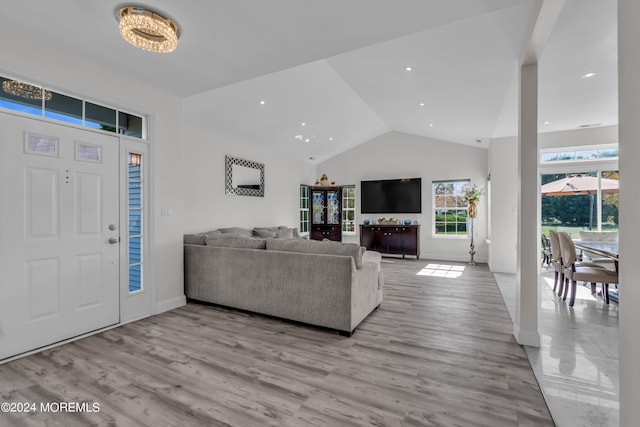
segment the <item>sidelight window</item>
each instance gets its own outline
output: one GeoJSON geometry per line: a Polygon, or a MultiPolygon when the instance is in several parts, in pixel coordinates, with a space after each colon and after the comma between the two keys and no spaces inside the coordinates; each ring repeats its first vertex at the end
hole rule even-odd
{"type": "Polygon", "coordinates": [[[127,177],[128,183],[127,187],[128,191],[128,253],[129,275],[129,292],[131,293],[143,290],[143,243],[144,235],[143,212],[144,207],[143,200],[143,155],[139,153],[128,152],[128,172],[127,177]]]}

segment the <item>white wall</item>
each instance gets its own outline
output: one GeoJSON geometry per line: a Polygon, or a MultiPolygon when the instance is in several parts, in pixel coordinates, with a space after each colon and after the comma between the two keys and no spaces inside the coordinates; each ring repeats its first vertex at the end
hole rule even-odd
{"type": "MultiPolygon", "coordinates": [[[[447,260],[469,260],[469,238],[457,239],[435,238],[432,234],[432,206],[431,183],[435,180],[447,180],[470,179],[472,183],[486,189],[487,165],[487,149],[479,148],[442,141],[396,132],[389,132],[318,165],[318,176],[325,172],[331,181],[335,180],[338,185],[355,184],[359,193],[360,181],[366,180],[422,177],[422,214],[374,214],[362,215],[359,210],[359,195],[357,198],[356,223],[360,225],[365,218],[373,219],[392,216],[399,219],[418,219],[421,225],[421,258],[447,260]]],[[[476,260],[482,262],[487,261],[487,246],[485,242],[487,231],[487,214],[485,197],[483,196],[478,207],[478,216],[475,221],[476,260]]],[[[342,240],[358,242],[360,236],[347,236],[342,240]]]]}
{"type": "Polygon", "coordinates": [[[312,184],[315,180],[315,166],[291,159],[285,154],[271,150],[262,149],[254,144],[250,145],[231,136],[217,135],[214,129],[205,129],[193,123],[188,123],[189,101],[185,102],[185,124],[184,134],[186,163],[184,196],[185,202],[185,233],[201,232],[221,227],[237,226],[242,227],[285,225],[296,228],[299,223],[299,184],[312,184]],[[225,154],[265,164],[265,197],[225,195],[225,154]]]}
{"type": "MultiPolygon", "coordinates": [[[[518,177],[517,170],[518,161],[517,154],[517,137],[506,137],[492,140],[489,150],[489,171],[491,175],[491,243],[489,264],[491,271],[497,272],[516,273],[516,244],[517,208],[518,192],[517,181],[518,177]]],[[[611,126],[538,134],[538,144],[540,149],[584,146],[614,143],[618,143],[618,126],[611,126]]]]}
{"type": "Polygon", "coordinates": [[[491,177],[490,214],[491,229],[489,253],[489,267],[492,272],[516,273],[517,251],[516,245],[517,237],[518,175],[518,147],[517,138],[502,138],[491,141],[489,149],[489,172],[491,177]]]}
{"type": "MultiPolygon", "coordinates": [[[[183,195],[184,188],[181,112],[182,105],[180,99],[99,67],[75,57],[63,57],[59,54],[42,50],[39,46],[29,45],[14,37],[11,43],[0,44],[0,55],[2,59],[2,74],[9,77],[21,78],[34,83],[40,83],[55,90],[135,113],[150,116],[150,139],[153,147],[154,199],[153,214],[153,253],[147,255],[153,258],[155,269],[150,278],[155,281],[157,302],[164,307],[171,307],[171,301],[179,301],[184,296],[182,254],[182,236],[184,224],[183,195]],[[168,216],[160,216],[160,206],[166,206],[172,213],[168,216]]],[[[5,34],[4,39],[9,40],[9,36],[5,34]]]]}
{"type": "Polygon", "coordinates": [[[618,126],[607,126],[605,127],[598,127],[547,133],[540,133],[538,143],[540,149],[545,149],[584,146],[602,144],[618,143],[618,126]]]}

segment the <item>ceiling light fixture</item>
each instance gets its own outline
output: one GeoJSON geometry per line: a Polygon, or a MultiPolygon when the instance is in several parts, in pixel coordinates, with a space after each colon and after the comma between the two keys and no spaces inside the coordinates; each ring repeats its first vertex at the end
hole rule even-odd
{"type": "Polygon", "coordinates": [[[597,73],[593,72],[589,72],[587,73],[582,75],[582,78],[589,79],[587,78],[591,78],[597,76],[597,73]]]}
{"type": "Polygon", "coordinates": [[[119,29],[122,36],[127,42],[143,50],[160,53],[169,53],[176,49],[179,35],[178,28],[171,20],[151,11],[138,7],[131,6],[118,9],[119,25],[119,29]]]}
{"type": "Polygon", "coordinates": [[[543,123],[544,125],[548,125],[551,123],[548,121],[544,121],[543,123]]]}
{"type": "Polygon", "coordinates": [[[435,124],[431,123],[430,122],[429,127],[433,127],[434,125],[435,124]]]}
{"type": "Polygon", "coordinates": [[[263,101],[262,99],[259,103],[260,105],[264,105],[265,103],[264,99],[263,101]]]}
{"type": "Polygon", "coordinates": [[[405,69],[405,71],[412,71],[412,67],[408,66],[406,66],[405,69]]]}
{"type": "Polygon", "coordinates": [[[421,106],[425,106],[425,103],[424,102],[420,102],[419,106],[420,105],[421,106]]]}
{"type": "Polygon", "coordinates": [[[48,101],[52,99],[52,91],[44,90],[43,88],[14,80],[5,80],[2,84],[3,91],[11,95],[27,99],[38,100],[43,100],[48,101]]]}

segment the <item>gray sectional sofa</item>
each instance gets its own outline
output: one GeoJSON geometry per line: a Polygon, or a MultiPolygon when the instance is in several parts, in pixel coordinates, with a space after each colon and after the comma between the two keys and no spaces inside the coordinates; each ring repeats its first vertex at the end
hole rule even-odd
{"type": "Polygon", "coordinates": [[[379,253],[367,250],[359,245],[328,241],[316,241],[299,238],[297,230],[286,227],[267,227],[254,229],[234,228],[220,229],[198,234],[184,235],[185,287],[186,296],[192,300],[207,302],[250,311],[337,330],[348,337],[354,330],[382,301],[383,275],[380,267],[381,257],[379,253]]]}

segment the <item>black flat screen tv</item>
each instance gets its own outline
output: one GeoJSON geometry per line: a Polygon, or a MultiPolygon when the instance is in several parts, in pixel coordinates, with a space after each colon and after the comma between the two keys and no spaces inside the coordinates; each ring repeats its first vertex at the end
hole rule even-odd
{"type": "Polygon", "coordinates": [[[361,181],[360,191],[361,197],[361,213],[365,214],[382,213],[392,214],[421,213],[421,178],[409,178],[405,179],[378,180],[370,181],[361,181]]]}

